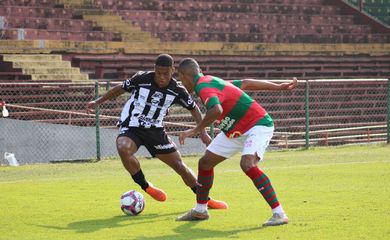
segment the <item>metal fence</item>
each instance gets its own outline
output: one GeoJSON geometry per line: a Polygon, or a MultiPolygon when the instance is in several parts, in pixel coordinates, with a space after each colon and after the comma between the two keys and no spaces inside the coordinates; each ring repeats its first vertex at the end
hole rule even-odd
{"type": "MultiPolygon", "coordinates": [[[[105,103],[99,108],[96,115],[86,114],[85,107],[87,102],[94,99],[118,83],[110,83],[104,82],[79,84],[71,83],[0,83],[0,101],[5,101],[10,116],[0,118],[0,154],[14,153],[17,160],[22,164],[42,162],[70,161],[92,159],[98,159],[117,156],[115,141],[117,134],[116,123],[121,110],[129,95],[123,95],[105,103]]],[[[316,80],[300,81],[298,88],[292,91],[271,91],[249,92],[270,114],[274,118],[276,130],[271,144],[271,148],[291,148],[315,146],[323,146],[356,143],[390,142],[389,123],[390,89],[388,79],[359,79],[351,80],[330,79],[326,80],[316,80]]],[[[177,133],[194,125],[190,112],[178,106],[171,108],[166,120],[166,129],[176,143],[182,155],[202,154],[205,148],[198,138],[188,139],[185,145],[179,146],[177,139],[177,133]]],[[[137,154],[148,157],[147,149],[141,148],[137,154]]],[[[218,129],[210,128],[211,133],[218,133],[218,129]]],[[[206,109],[198,102],[203,113],[206,109]]],[[[1,164],[8,164],[3,158],[1,164]]]]}

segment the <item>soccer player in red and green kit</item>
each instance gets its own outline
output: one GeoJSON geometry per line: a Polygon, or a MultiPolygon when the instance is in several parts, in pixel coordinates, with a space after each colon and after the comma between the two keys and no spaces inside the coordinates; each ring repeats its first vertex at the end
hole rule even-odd
{"type": "Polygon", "coordinates": [[[183,84],[190,93],[195,92],[200,98],[208,110],[204,117],[195,128],[184,131],[179,134],[179,143],[184,144],[185,138],[193,136],[197,134],[216,120],[221,131],[211,143],[199,161],[198,170],[197,204],[194,209],[177,218],[177,221],[205,220],[209,218],[207,203],[209,192],[213,184],[214,174],[213,170],[215,166],[238,152],[242,151],[240,164],[241,168],[251,180],[272,209],[272,217],[262,225],[265,226],[274,226],[288,223],[288,219],[278,199],[270,180],[264,172],[257,166],[258,162],[263,160],[265,151],[272,137],[274,129],[273,120],[265,110],[254,100],[242,90],[292,90],[298,85],[295,77],[291,82],[278,84],[267,81],[249,79],[226,81],[216,77],[203,75],[197,62],[191,58],[186,58],[181,61],[178,69],[179,77],[183,84]]]}

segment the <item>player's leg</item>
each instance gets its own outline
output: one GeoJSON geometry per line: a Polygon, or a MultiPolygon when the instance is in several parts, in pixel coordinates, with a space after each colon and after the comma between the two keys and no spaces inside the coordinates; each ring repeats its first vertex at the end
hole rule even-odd
{"type": "Polygon", "coordinates": [[[132,176],[137,173],[141,170],[139,162],[133,155],[137,152],[138,148],[136,144],[133,140],[126,136],[119,136],[116,141],[117,150],[120,157],[122,161],[122,163],[124,167],[132,176]]]}
{"type": "Polygon", "coordinates": [[[178,151],[175,151],[175,152],[163,154],[156,154],[156,157],[173,169],[174,171],[180,175],[186,185],[191,188],[196,187],[196,177],[194,173],[182,160],[180,155],[178,151]]]}
{"type": "Polygon", "coordinates": [[[207,202],[209,195],[209,193],[213,185],[214,175],[214,167],[231,156],[235,153],[240,149],[241,145],[237,142],[228,138],[222,133],[217,135],[217,136],[208,147],[203,157],[199,161],[198,168],[198,172],[197,201],[196,206],[184,215],[180,216],[175,220],[180,221],[184,221],[205,220],[209,218],[209,215],[207,209],[207,202]]]}
{"type": "Polygon", "coordinates": [[[156,200],[161,201],[165,201],[166,195],[162,190],[155,187],[149,182],[146,179],[143,173],[138,160],[134,155],[137,151],[140,144],[138,139],[135,133],[131,133],[127,131],[125,133],[121,133],[118,137],[116,142],[118,154],[119,154],[123,165],[132,177],[133,180],[146,192],[156,200]]]}
{"type": "MultiPolygon", "coordinates": [[[[186,185],[191,188],[191,189],[196,195],[197,191],[197,182],[196,177],[194,173],[182,160],[179,152],[175,150],[175,152],[164,154],[156,154],[156,158],[157,157],[166,164],[171,167],[174,171],[180,175],[186,185]]],[[[207,203],[208,208],[213,209],[226,209],[229,207],[228,206],[225,202],[213,199],[209,197],[207,203]]]]}
{"type": "MultiPolygon", "coordinates": [[[[195,175],[193,172],[182,160],[179,152],[177,151],[176,146],[163,129],[150,129],[148,135],[142,137],[147,137],[147,143],[145,143],[145,146],[152,155],[157,157],[177,172],[182,178],[186,185],[190,187],[195,194],[197,190],[196,179],[195,175]]],[[[209,198],[209,207],[215,209],[225,209],[228,207],[226,203],[216,200],[209,198]]],[[[143,140],[146,142],[146,139],[143,140]]]]}
{"type": "Polygon", "coordinates": [[[241,160],[240,164],[241,168],[246,174],[253,182],[255,186],[272,209],[273,215],[271,219],[263,224],[267,226],[279,225],[288,223],[288,219],[278,199],[275,191],[268,176],[260,169],[257,165],[260,160],[263,160],[265,151],[269,144],[270,139],[272,138],[273,128],[266,127],[262,126],[256,126],[247,132],[248,137],[244,143],[241,160]]]}
{"type": "Polygon", "coordinates": [[[216,154],[208,150],[207,150],[203,157],[199,161],[198,166],[198,170],[197,193],[197,203],[195,209],[196,210],[201,212],[207,210],[207,205],[209,198],[209,193],[213,185],[214,175],[214,167],[226,159],[225,157],[216,154]]]}
{"type": "Polygon", "coordinates": [[[180,216],[175,220],[180,221],[185,221],[208,220],[209,216],[207,209],[207,205],[209,198],[209,192],[213,185],[214,175],[214,167],[218,164],[226,159],[226,158],[215,154],[207,150],[203,157],[199,161],[199,167],[197,188],[196,201],[196,206],[188,212],[180,216]]]}

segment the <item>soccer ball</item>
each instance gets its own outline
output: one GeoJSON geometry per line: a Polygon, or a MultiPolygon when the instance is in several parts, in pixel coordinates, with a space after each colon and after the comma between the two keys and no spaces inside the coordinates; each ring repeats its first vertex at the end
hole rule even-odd
{"type": "Polygon", "coordinates": [[[125,214],[133,216],[139,214],[144,210],[145,202],[144,198],[142,194],[134,190],[130,190],[130,191],[124,193],[121,197],[120,201],[121,209],[125,214]]]}

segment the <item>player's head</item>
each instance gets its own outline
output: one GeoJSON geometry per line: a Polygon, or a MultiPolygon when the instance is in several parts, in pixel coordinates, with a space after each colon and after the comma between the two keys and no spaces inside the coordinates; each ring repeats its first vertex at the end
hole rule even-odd
{"type": "Polygon", "coordinates": [[[155,63],[154,69],[155,71],[155,81],[159,87],[166,87],[169,83],[171,79],[174,72],[174,61],[172,57],[170,55],[166,54],[161,54],[156,58],[155,63]]]}
{"type": "Polygon", "coordinates": [[[197,76],[201,71],[199,65],[195,59],[191,58],[184,58],[180,63],[178,68],[179,78],[181,80],[183,84],[189,92],[193,92],[195,87],[194,80],[195,76],[197,76]]]}

